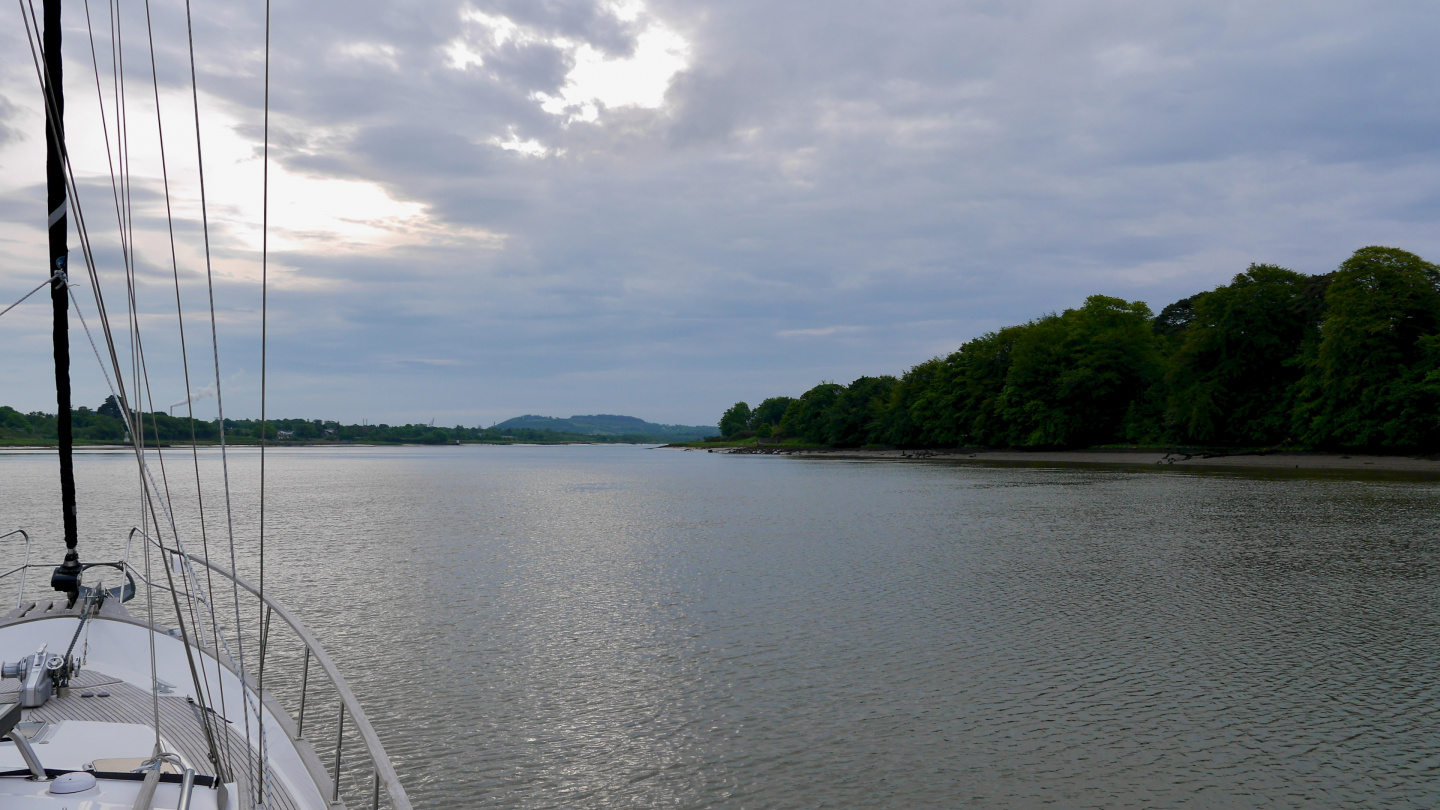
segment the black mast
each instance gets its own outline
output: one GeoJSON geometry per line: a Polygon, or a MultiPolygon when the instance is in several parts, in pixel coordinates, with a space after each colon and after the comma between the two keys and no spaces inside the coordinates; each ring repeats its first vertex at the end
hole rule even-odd
{"type": "Polygon", "coordinates": [[[67,243],[68,207],[62,151],[64,106],[61,49],[61,0],[43,0],[43,40],[47,130],[47,198],[51,293],[53,313],[53,348],[57,401],[57,423],[63,516],[66,551],[64,562],[52,575],[52,588],[69,594],[72,605],[78,593],[80,567],[77,548],[78,535],[72,453],[71,393],[69,376],[67,243]]]}

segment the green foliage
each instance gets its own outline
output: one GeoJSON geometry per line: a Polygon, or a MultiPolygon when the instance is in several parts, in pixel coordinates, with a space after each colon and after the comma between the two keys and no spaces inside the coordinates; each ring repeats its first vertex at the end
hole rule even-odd
{"type": "MultiPolygon", "coordinates": [[[[123,419],[111,415],[119,410],[112,397],[95,412],[84,406],[72,411],[72,435],[77,444],[116,444],[128,442],[129,432],[123,419]]],[[[37,443],[46,444],[58,441],[58,430],[55,415],[38,412],[23,415],[6,406],[0,406],[0,441],[10,444],[37,443]]],[[[187,420],[177,419],[163,413],[144,413],[144,437],[147,444],[189,441],[191,428],[187,420]]],[[[214,424],[196,421],[194,427],[197,438],[205,442],[218,435],[214,424]]]]}
{"type": "Polygon", "coordinates": [[[834,383],[826,382],[812,388],[788,406],[780,424],[780,433],[782,437],[800,439],[810,444],[827,444],[827,429],[831,410],[844,388],[834,383]]]}
{"type": "Polygon", "coordinates": [[[748,403],[738,402],[725,412],[718,424],[722,437],[730,438],[741,432],[749,429],[752,415],[748,403]]]}
{"type": "Polygon", "coordinates": [[[1358,251],[1339,268],[1325,293],[1326,312],[1317,349],[1300,386],[1295,416],[1297,429],[1308,444],[1353,448],[1413,448],[1434,446],[1437,437],[1435,421],[1437,399],[1429,381],[1435,365],[1433,336],[1440,331],[1440,268],[1402,250],[1369,246],[1358,251]]]}
{"type": "MultiPolygon", "coordinates": [[[[557,444],[562,443],[651,443],[657,438],[648,434],[589,435],[544,429],[440,427],[429,425],[343,425],[334,421],[294,419],[273,419],[265,425],[266,440],[280,444],[300,444],[339,442],[430,444],[452,444],[460,442],[557,444]]],[[[188,444],[193,438],[200,443],[211,444],[219,441],[219,422],[193,421],[160,413],[139,413],[145,445],[188,444]]],[[[123,420],[107,415],[119,405],[110,400],[97,411],[82,407],[72,411],[73,434],[77,444],[129,444],[130,434],[123,420]]],[[[21,414],[8,406],[0,406],[0,444],[52,444],[58,440],[55,415],[42,413],[21,414]]],[[[227,441],[237,444],[258,444],[261,433],[261,421],[226,419],[224,428],[227,441]]]]}
{"type": "Polygon", "coordinates": [[[1152,322],[1152,330],[1173,346],[1182,342],[1187,331],[1195,319],[1195,300],[1203,293],[1181,299],[1164,307],[1152,322]]]}
{"type": "Polygon", "coordinates": [[[877,377],[861,377],[839,392],[824,414],[823,443],[835,446],[858,446],[870,443],[870,437],[875,433],[877,424],[881,421],[897,381],[892,375],[877,377]]]}
{"type": "Polygon", "coordinates": [[[773,435],[789,441],[833,445],[1071,447],[1120,442],[1174,442],[1218,446],[1301,446],[1407,450],[1440,448],[1440,268],[1394,248],[1361,248],[1334,273],[1310,277],[1271,265],[1253,265],[1226,285],[1173,302],[1153,317],[1145,303],[1093,295],[1080,307],[987,334],[963,344],[955,353],[918,364],[899,377],[861,377],[846,387],[826,381],[797,398],[767,398],[749,418],[748,427],[774,426],[773,435]]]}
{"type": "Polygon", "coordinates": [[[753,410],[750,422],[752,428],[762,435],[769,435],[768,432],[761,434],[761,431],[772,431],[779,426],[784,414],[794,399],[789,397],[771,397],[763,401],[753,410]]]}
{"type": "MultiPolygon", "coordinates": [[[[955,444],[944,430],[954,422],[953,414],[947,409],[949,361],[936,358],[913,367],[898,380],[891,392],[891,398],[881,418],[881,423],[874,439],[881,443],[905,446],[955,444]],[[938,430],[943,434],[938,441],[929,441],[930,435],[938,430]]],[[[967,344],[951,360],[971,345],[967,344]]]]}
{"type": "Polygon", "coordinates": [[[1289,436],[1290,390],[1304,373],[1296,359],[1307,338],[1313,339],[1317,324],[1305,305],[1307,277],[1273,265],[1253,265],[1229,284],[1191,298],[1193,315],[1167,368],[1169,399],[1167,415],[1178,437],[1190,442],[1235,445],[1266,445],[1279,443],[1289,436]]]}
{"type": "Polygon", "coordinates": [[[1152,329],[1150,309],[1143,303],[1092,295],[1081,308],[1032,322],[1018,337],[1000,400],[1000,415],[1007,424],[1006,439],[1009,445],[1024,447],[1062,447],[1081,446],[1115,440],[1131,405],[1161,376],[1160,342],[1152,329]]]}

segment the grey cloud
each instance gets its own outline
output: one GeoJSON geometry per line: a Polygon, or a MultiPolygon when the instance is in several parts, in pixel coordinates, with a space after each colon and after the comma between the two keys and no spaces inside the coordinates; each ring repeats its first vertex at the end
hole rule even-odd
{"type": "MultiPolygon", "coordinates": [[[[623,411],[671,422],[708,422],[733,399],[798,392],[820,380],[895,371],[989,329],[1073,305],[1095,291],[1162,304],[1220,282],[1257,260],[1323,273],[1361,244],[1392,243],[1436,258],[1440,245],[1426,214],[1435,211],[1436,17],[1422,4],[1059,2],[651,2],[648,11],[689,38],[692,64],[673,81],[664,109],[608,109],[592,124],[542,112],[535,93],[555,94],[571,66],[562,50],[542,43],[481,44],[485,65],[452,70],[445,48],[462,30],[462,3],[397,4],[374,1],[335,6],[276,2],[275,157],[296,171],[377,182],[398,198],[423,203],[440,223],[503,234],[504,248],[431,244],[353,255],[320,251],[274,257],[305,283],[274,290],[276,408],[396,421],[446,411],[465,422],[523,411],[623,411]],[[547,157],[525,157],[493,145],[513,134],[549,147],[547,157]],[[385,45],[385,58],[341,58],[341,45],[385,45]],[[856,330],[783,341],[776,333],[838,325],[856,330]]],[[[254,114],[259,23],[252,10],[226,7],[197,26],[203,88],[254,114]]],[[[595,1],[475,3],[476,9],[622,57],[634,52],[640,29],[595,1]]],[[[238,363],[254,371],[253,315],[236,308],[228,339],[238,363]]],[[[188,81],[183,50],[167,44],[160,57],[162,78],[176,88],[188,81]]],[[[174,34],[176,3],[157,4],[157,33],[174,34]]],[[[225,292],[253,306],[254,288],[226,281],[225,292]]]]}
{"type": "Polygon", "coordinates": [[[0,147],[10,141],[24,137],[24,134],[14,128],[14,121],[18,112],[14,105],[4,95],[0,95],[0,147]]]}
{"type": "Polygon", "coordinates": [[[632,55],[636,42],[635,26],[620,20],[611,10],[592,0],[493,0],[489,2],[476,3],[475,7],[542,31],[584,41],[613,57],[626,57],[632,55]]]}

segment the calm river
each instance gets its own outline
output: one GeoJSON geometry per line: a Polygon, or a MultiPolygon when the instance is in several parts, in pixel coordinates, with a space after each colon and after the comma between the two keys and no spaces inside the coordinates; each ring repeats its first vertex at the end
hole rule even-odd
{"type": "MultiPolygon", "coordinates": [[[[1440,508],[1437,481],[791,459],[615,447],[299,449],[270,452],[267,491],[269,581],[331,651],[379,729],[417,808],[554,807],[690,808],[1440,806],[1440,508]]],[[[118,556],[125,532],[137,522],[134,461],[122,453],[87,453],[77,459],[86,557],[118,556]]],[[[0,531],[23,526],[57,549],[58,497],[53,454],[0,454],[0,531]]],[[[237,535],[253,565],[256,453],[238,450],[230,458],[237,535]]],[[[201,459],[212,539],[225,523],[217,453],[201,459]]],[[[166,460],[178,501],[192,475],[178,451],[166,460]]]]}

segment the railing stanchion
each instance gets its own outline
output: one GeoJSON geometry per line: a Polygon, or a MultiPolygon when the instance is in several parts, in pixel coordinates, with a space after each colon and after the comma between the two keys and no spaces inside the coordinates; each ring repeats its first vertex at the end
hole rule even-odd
{"type": "Polygon", "coordinates": [[[345,713],[345,705],[343,700],[340,705],[335,756],[334,781],[332,795],[332,804],[339,801],[341,774],[341,757],[343,749],[343,736],[345,713]]]}
{"type": "MultiPolygon", "coordinates": [[[[340,794],[346,714],[350,715],[374,769],[375,782],[372,788],[372,809],[379,810],[378,794],[382,784],[388,799],[385,806],[394,810],[413,810],[392,764],[386,757],[377,735],[370,724],[351,689],[319,643],[299,621],[282,605],[273,601],[268,595],[262,596],[256,587],[242,578],[196,554],[182,553],[184,558],[231,580],[237,586],[261,600],[264,606],[259,634],[262,662],[268,657],[268,638],[274,616],[278,615],[303,644],[301,692],[295,727],[295,740],[304,739],[304,726],[308,700],[308,678],[310,659],[314,658],[340,699],[335,752],[331,807],[341,806],[340,794]]],[[[152,584],[141,575],[140,580],[159,590],[183,595],[187,600],[196,599],[192,593],[180,594],[161,584],[152,584]]],[[[170,551],[139,530],[134,529],[148,542],[165,551],[170,551]]],[[[10,574],[0,573],[0,579],[10,574]]]]}
{"type": "Polygon", "coordinates": [[[304,663],[302,669],[302,689],[300,698],[297,727],[297,738],[303,737],[303,730],[305,713],[306,693],[308,682],[308,669],[310,657],[310,648],[307,643],[304,649],[304,663]]]}
{"type": "Polygon", "coordinates": [[[25,554],[23,563],[20,569],[21,575],[19,589],[16,606],[17,610],[23,606],[23,603],[26,581],[28,574],[29,560],[31,549],[31,542],[27,532],[18,529],[4,535],[0,535],[0,539],[19,534],[25,539],[25,554]]]}
{"type": "Polygon", "coordinates": [[[268,638],[273,610],[270,606],[265,605],[266,610],[263,618],[259,643],[260,653],[260,670],[263,672],[265,664],[265,660],[268,644],[268,638]]]}

